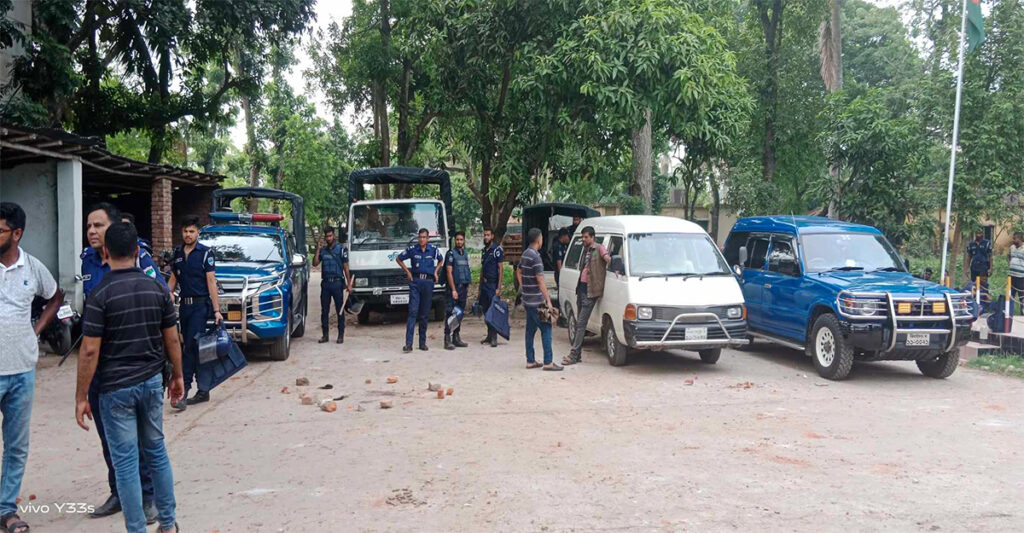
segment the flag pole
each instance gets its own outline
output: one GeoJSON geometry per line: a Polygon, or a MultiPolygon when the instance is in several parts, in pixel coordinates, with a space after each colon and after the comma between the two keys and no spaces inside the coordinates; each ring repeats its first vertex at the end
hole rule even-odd
{"type": "MultiPolygon", "coordinates": [[[[967,0],[963,0],[962,15],[962,21],[959,44],[957,83],[951,151],[945,219],[941,270],[942,282],[947,284],[947,258],[953,193],[953,189],[956,161],[956,154],[958,143],[960,110],[963,81],[966,30],[967,18],[967,0]]],[[[953,284],[950,279],[949,284],[953,284]]]]}

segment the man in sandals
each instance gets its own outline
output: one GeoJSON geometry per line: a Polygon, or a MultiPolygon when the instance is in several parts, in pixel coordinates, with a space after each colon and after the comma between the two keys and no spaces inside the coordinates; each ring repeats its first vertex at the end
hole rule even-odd
{"type": "Polygon", "coordinates": [[[522,255],[520,266],[517,272],[520,277],[522,300],[526,313],[525,345],[527,362],[526,368],[531,369],[543,366],[535,361],[534,340],[536,332],[540,329],[544,358],[543,368],[547,371],[561,371],[563,367],[553,363],[552,336],[552,326],[549,321],[541,319],[540,307],[545,304],[549,310],[553,308],[543,275],[544,267],[539,251],[543,243],[543,232],[538,228],[531,228],[527,235],[527,246],[522,255]]]}
{"type": "Polygon", "coordinates": [[[167,358],[172,363],[172,372],[168,395],[173,403],[184,397],[184,384],[176,312],[170,295],[159,283],[134,265],[138,251],[137,232],[131,224],[117,222],[107,227],[102,251],[111,269],[90,295],[83,318],[83,337],[79,357],[76,396],[76,420],[83,429],[89,430],[85,418],[93,419],[87,392],[98,371],[99,405],[116,477],[116,487],[124,517],[126,529],[129,533],[145,533],[147,520],[143,507],[143,494],[140,478],[140,448],[150,469],[161,532],[176,531],[173,473],[164,443],[163,424],[163,369],[167,358]]]}
{"type": "Polygon", "coordinates": [[[576,291],[578,312],[576,329],[570,354],[563,359],[563,364],[570,365],[581,362],[582,344],[585,337],[587,324],[597,300],[602,296],[605,278],[606,266],[611,262],[611,256],[604,246],[595,243],[595,230],[591,225],[582,229],[581,233],[583,246],[582,260],[580,276],[576,291]]]}
{"type": "Polygon", "coordinates": [[[0,528],[11,533],[26,533],[30,528],[17,514],[17,502],[29,450],[30,418],[34,392],[35,369],[38,358],[38,336],[55,317],[63,296],[53,277],[41,262],[21,249],[20,244],[25,229],[26,213],[19,205],[4,201],[0,206],[0,347],[0,410],[3,420],[3,465],[0,486],[0,528]],[[34,327],[31,321],[32,301],[37,296],[48,299],[48,303],[34,327]]]}

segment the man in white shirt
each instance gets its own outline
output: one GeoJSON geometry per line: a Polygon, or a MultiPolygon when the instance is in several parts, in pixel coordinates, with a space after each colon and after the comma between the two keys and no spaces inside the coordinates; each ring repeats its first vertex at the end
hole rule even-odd
{"type": "Polygon", "coordinates": [[[0,527],[13,533],[24,533],[30,528],[17,514],[17,502],[28,454],[30,418],[34,389],[35,366],[38,359],[38,336],[55,317],[64,296],[52,276],[40,261],[22,250],[19,245],[24,232],[26,217],[24,210],[16,204],[4,201],[0,206],[0,345],[3,349],[0,353],[0,411],[4,420],[2,474],[0,478],[0,527]],[[37,295],[49,300],[41,316],[34,326],[31,321],[32,302],[37,295]]]}

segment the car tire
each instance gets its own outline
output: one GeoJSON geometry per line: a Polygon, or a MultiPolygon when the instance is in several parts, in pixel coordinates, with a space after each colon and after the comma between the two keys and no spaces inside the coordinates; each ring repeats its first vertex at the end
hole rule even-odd
{"type": "MultiPolygon", "coordinates": [[[[302,295],[302,303],[300,306],[300,313],[299,322],[292,333],[292,338],[299,338],[303,337],[305,329],[307,314],[307,295],[302,295]]],[[[344,320],[344,313],[341,313],[338,318],[340,320],[344,320]]]]}
{"type": "Polygon", "coordinates": [[[720,348],[714,348],[710,349],[701,350],[698,352],[702,362],[708,364],[715,364],[719,359],[721,355],[722,349],[720,348]]]}
{"type": "Polygon", "coordinates": [[[832,313],[826,313],[819,316],[815,321],[809,341],[809,350],[816,369],[820,376],[830,380],[840,381],[847,378],[852,368],[854,357],[854,349],[842,335],[837,318],[832,313]]]}
{"type": "Polygon", "coordinates": [[[357,316],[357,323],[360,325],[365,325],[369,324],[370,310],[370,306],[364,304],[357,316]]]}
{"type": "Polygon", "coordinates": [[[575,340],[577,321],[575,315],[572,310],[573,309],[567,307],[566,316],[568,327],[568,337],[570,345],[574,345],[574,338],[575,340]]]}
{"type": "Polygon", "coordinates": [[[920,360],[916,361],[919,370],[926,376],[938,379],[944,379],[952,375],[959,365],[959,350],[953,350],[941,354],[930,360],[920,360]]]}
{"type": "Polygon", "coordinates": [[[277,361],[282,361],[287,360],[290,355],[290,341],[291,337],[290,332],[290,317],[286,318],[286,322],[283,335],[270,345],[269,352],[269,359],[277,361]]]}
{"type": "Polygon", "coordinates": [[[609,321],[607,321],[602,329],[602,338],[604,341],[609,361],[612,366],[622,366],[627,364],[628,354],[628,347],[618,341],[614,328],[609,321]]]}

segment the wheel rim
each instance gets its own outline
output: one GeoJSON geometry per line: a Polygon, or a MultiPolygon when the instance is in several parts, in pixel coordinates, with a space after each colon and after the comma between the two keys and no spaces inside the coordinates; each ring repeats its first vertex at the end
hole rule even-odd
{"type": "Polygon", "coordinates": [[[568,313],[569,317],[568,321],[569,329],[569,335],[570,343],[575,343],[577,321],[573,313],[571,311],[568,313]]]}
{"type": "Polygon", "coordinates": [[[614,330],[609,329],[606,335],[606,342],[607,354],[610,359],[614,359],[616,347],[615,345],[614,330]]]}
{"type": "Polygon", "coordinates": [[[835,351],[836,349],[834,336],[831,330],[827,328],[821,328],[816,335],[815,344],[815,350],[816,356],[820,364],[825,367],[831,366],[835,358],[835,351]]]}

